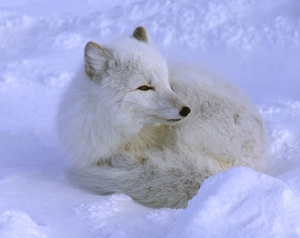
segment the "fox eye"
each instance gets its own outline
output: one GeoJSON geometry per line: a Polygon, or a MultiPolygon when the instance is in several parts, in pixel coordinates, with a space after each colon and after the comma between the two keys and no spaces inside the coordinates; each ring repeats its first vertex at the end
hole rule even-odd
{"type": "Polygon", "coordinates": [[[153,90],[153,87],[148,87],[150,86],[142,85],[144,86],[140,86],[140,87],[136,89],[143,91],[153,90]]]}

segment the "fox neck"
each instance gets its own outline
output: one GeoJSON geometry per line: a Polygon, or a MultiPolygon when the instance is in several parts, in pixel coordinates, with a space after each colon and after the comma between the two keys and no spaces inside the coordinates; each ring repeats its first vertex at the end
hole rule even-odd
{"type": "Polygon", "coordinates": [[[106,163],[110,163],[110,161],[113,161],[115,157],[119,157],[120,155],[128,157],[127,159],[130,159],[132,163],[139,163],[145,158],[147,158],[146,152],[149,147],[155,147],[160,148],[164,141],[166,136],[166,131],[168,130],[167,126],[159,124],[153,124],[151,125],[147,125],[141,128],[138,132],[134,134],[126,135],[118,130],[119,134],[115,134],[115,138],[111,137],[106,140],[105,145],[103,152],[106,151],[106,155],[103,156],[98,162],[98,164],[106,163]]]}
{"type": "Polygon", "coordinates": [[[160,124],[156,123],[156,124],[147,125],[142,128],[138,133],[132,136],[121,146],[121,150],[135,153],[139,151],[142,151],[147,148],[154,146],[159,147],[165,139],[166,135],[167,127],[168,126],[160,124]]]}

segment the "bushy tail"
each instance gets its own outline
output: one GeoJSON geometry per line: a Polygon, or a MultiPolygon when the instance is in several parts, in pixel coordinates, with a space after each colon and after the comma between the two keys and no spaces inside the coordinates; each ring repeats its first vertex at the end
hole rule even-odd
{"type": "Polygon", "coordinates": [[[197,193],[200,186],[200,181],[204,181],[204,180],[194,167],[184,166],[176,168],[172,167],[159,167],[147,164],[149,165],[138,165],[131,169],[111,167],[107,165],[103,166],[88,167],[77,169],[70,169],[67,174],[77,185],[91,190],[101,195],[105,195],[118,192],[126,194],[130,196],[136,201],[149,207],[159,208],[163,207],[176,208],[183,208],[187,206],[187,202],[197,193]]]}
{"type": "MultiPolygon", "coordinates": [[[[115,168],[109,166],[97,166],[93,167],[75,168],[70,168],[66,173],[68,177],[74,185],[91,190],[98,194],[105,195],[119,192],[123,192],[128,185],[129,188],[131,181],[135,180],[138,176],[138,170],[132,170],[129,175],[129,171],[125,169],[115,168]]],[[[139,171],[140,174],[140,168],[139,171]]]]}

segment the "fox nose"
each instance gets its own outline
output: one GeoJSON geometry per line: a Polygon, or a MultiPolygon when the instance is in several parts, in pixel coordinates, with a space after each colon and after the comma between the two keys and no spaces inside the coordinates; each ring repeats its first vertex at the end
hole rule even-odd
{"type": "Polygon", "coordinates": [[[181,111],[179,113],[181,116],[186,117],[191,111],[189,107],[183,106],[185,107],[182,107],[181,111]]]}

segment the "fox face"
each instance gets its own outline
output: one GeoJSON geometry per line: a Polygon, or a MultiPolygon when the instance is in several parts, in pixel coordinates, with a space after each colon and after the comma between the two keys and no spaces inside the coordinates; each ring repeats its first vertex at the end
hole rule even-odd
{"type": "Polygon", "coordinates": [[[137,125],[143,125],[157,123],[172,125],[177,123],[189,114],[190,110],[181,100],[171,88],[169,82],[167,65],[164,59],[152,47],[147,44],[148,39],[146,35],[146,31],[136,33],[140,29],[137,28],[130,39],[125,39],[111,49],[104,48],[93,42],[86,43],[85,52],[85,71],[87,75],[101,90],[102,100],[107,102],[107,113],[113,108],[116,115],[112,118],[118,118],[121,120],[117,123],[132,125],[133,121],[137,125]],[[118,105],[118,109],[116,109],[115,105],[118,105]],[[110,106],[111,102],[114,106],[110,106]]]}
{"type": "Polygon", "coordinates": [[[156,122],[163,124],[171,125],[176,123],[189,114],[189,110],[178,97],[171,89],[168,85],[163,85],[163,88],[159,87],[153,83],[151,84],[143,84],[139,87],[132,91],[127,93],[124,97],[123,105],[130,111],[132,115],[138,116],[140,120],[143,124],[150,124],[156,122]]]}

